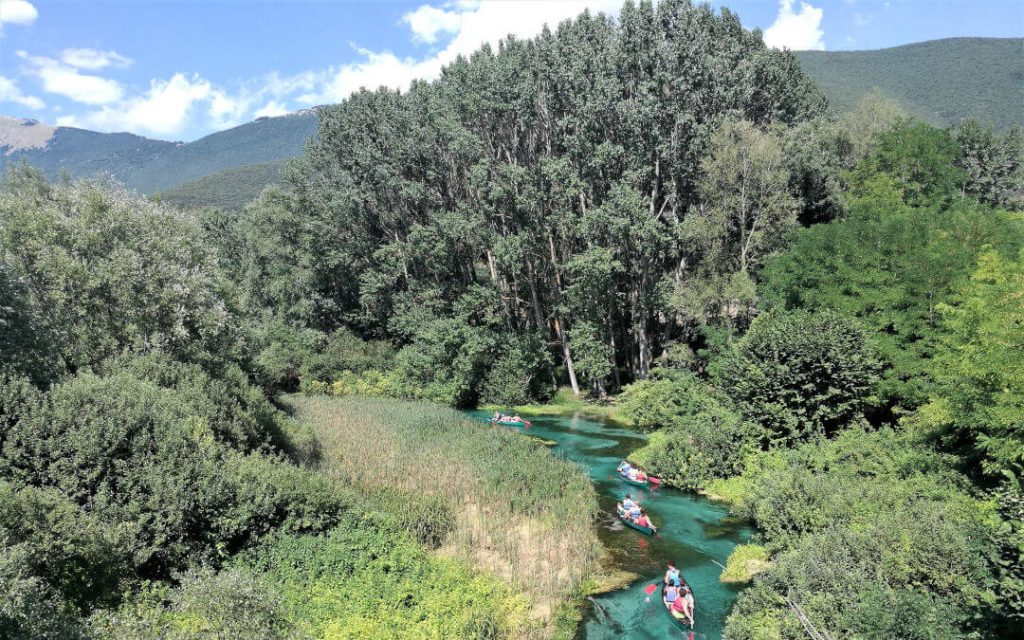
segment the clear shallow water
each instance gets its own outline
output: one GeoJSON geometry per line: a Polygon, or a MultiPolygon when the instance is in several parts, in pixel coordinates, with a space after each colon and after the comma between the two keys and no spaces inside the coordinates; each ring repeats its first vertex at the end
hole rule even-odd
{"type": "MultiPolygon", "coordinates": [[[[552,452],[576,463],[587,471],[598,493],[602,514],[598,523],[600,537],[612,555],[612,565],[645,577],[627,588],[594,598],[581,630],[581,636],[589,640],[684,638],[687,634],[673,625],[663,610],[657,591],[649,598],[644,592],[644,587],[660,580],[668,561],[674,561],[694,591],[696,602],[695,639],[715,640],[720,637],[738,590],[718,582],[720,572],[734,546],[747,540],[753,532],[749,525],[729,518],[727,508],[693,494],[667,489],[649,490],[628,485],[618,479],[615,469],[627,454],[644,444],[646,436],[623,428],[576,416],[535,418],[525,432],[539,437],[558,441],[552,452]],[[650,538],[626,527],[615,517],[615,505],[627,492],[639,500],[660,530],[660,537],[650,538]]],[[[485,412],[469,412],[474,418],[486,419],[492,414],[485,412]]]]}

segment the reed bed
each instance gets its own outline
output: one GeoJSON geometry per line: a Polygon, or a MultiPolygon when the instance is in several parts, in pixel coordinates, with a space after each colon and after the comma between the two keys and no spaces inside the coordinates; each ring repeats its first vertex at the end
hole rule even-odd
{"type": "Polygon", "coordinates": [[[599,546],[593,524],[598,508],[593,487],[578,466],[554,456],[544,447],[513,432],[469,420],[456,410],[426,403],[379,398],[294,395],[286,399],[297,419],[311,426],[322,448],[322,471],[367,492],[369,496],[396,495],[408,502],[400,508],[410,512],[420,510],[419,516],[407,518],[406,525],[424,540],[431,541],[421,528],[437,528],[445,520],[444,535],[433,540],[441,552],[466,559],[497,574],[531,597],[534,618],[549,622],[556,606],[577,590],[596,568],[599,546]],[[438,508],[447,510],[445,514],[428,513],[438,508]]]}

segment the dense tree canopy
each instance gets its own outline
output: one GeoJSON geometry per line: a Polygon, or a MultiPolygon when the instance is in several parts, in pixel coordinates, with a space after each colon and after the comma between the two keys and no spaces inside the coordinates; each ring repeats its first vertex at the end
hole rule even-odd
{"type": "MultiPolygon", "coordinates": [[[[322,112],[319,132],[290,178],[295,200],[265,195],[246,218],[262,225],[248,255],[272,257],[280,249],[259,249],[274,237],[291,257],[279,272],[264,259],[245,289],[253,302],[278,311],[295,308],[296,294],[310,307],[300,314],[312,329],[330,331],[345,323],[363,335],[416,344],[437,333],[428,327],[470,322],[457,330],[473,336],[484,330],[506,342],[511,334],[537,336],[541,359],[561,361],[560,379],[598,390],[647,373],[661,350],[705,319],[705,313],[673,306],[673,292],[697,280],[747,280],[794,222],[799,200],[788,191],[789,177],[776,128],[783,129],[823,113],[824,102],[788,53],[769,49],[731,13],[671,0],[625,5],[618,20],[586,13],[528,41],[510,40],[451,63],[436,82],[414,84],[408,92],[364,91],[322,112]],[[467,318],[460,307],[487,304],[488,319],[467,318]],[[746,200],[731,197],[737,185],[746,189],[746,200]]],[[[712,307],[714,317],[736,315],[731,288],[712,307]]],[[[449,397],[470,402],[480,391],[472,388],[449,397]]]]}

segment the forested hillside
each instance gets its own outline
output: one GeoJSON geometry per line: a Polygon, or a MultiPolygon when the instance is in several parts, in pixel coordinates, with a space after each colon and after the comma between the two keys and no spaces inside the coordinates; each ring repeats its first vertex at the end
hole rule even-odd
{"type": "Polygon", "coordinates": [[[283,171],[287,161],[281,161],[248,165],[216,172],[160,192],[156,196],[162,201],[177,207],[187,209],[199,209],[208,207],[239,211],[259,196],[263,189],[271,185],[279,185],[283,183],[283,171]]]}
{"type": "MultiPolygon", "coordinates": [[[[144,194],[153,194],[220,171],[250,165],[286,160],[302,153],[305,143],[317,129],[317,117],[314,110],[285,116],[261,119],[187,143],[154,140],[127,133],[100,133],[69,127],[58,127],[43,147],[6,149],[0,144],[0,169],[24,161],[41,170],[49,179],[56,179],[65,173],[72,178],[91,178],[108,174],[128,187],[144,194]]],[[[218,197],[230,199],[230,194],[218,197]]]]}
{"type": "Polygon", "coordinates": [[[852,109],[860,99],[877,88],[896,101],[910,114],[938,126],[954,126],[972,118],[1004,130],[1012,126],[1024,126],[1024,38],[950,38],[877,50],[857,51],[803,51],[795,53],[802,68],[826,94],[833,110],[842,113],[852,109]]]}
{"type": "Polygon", "coordinates": [[[1024,617],[1024,431],[1024,139],[1017,128],[1003,132],[973,121],[939,130],[874,93],[839,118],[790,52],[770,49],[731,12],[679,0],[625,4],[617,18],[586,13],[529,39],[482,49],[407,91],[364,91],[319,112],[317,134],[276,185],[240,211],[179,209],[100,180],[49,181],[37,169],[12,167],[0,188],[0,594],[0,636],[15,638],[571,638],[605,555],[598,540],[599,502],[586,472],[517,432],[462,419],[455,408],[569,400],[613,410],[650,438],[630,458],[671,486],[715,496],[758,529],[729,559],[726,578],[746,584],[725,626],[730,639],[1014,637],[1024,617]]]}

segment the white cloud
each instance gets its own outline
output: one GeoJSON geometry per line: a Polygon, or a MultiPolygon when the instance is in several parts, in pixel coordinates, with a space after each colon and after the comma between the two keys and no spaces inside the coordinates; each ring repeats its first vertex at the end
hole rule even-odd
{"type": "Polygon", "coordinates": [[[33,23],[38,16],[38,12],[33,5],[25,0],[0,0],[0,30],[4,24],[10,24],[27,25],[33,23]]]}
{"type": "Polygon", "coordinates": [[[209,82],[197,76],[190,77],[178,72],[167,81],[152,80],[146,93],[80,116],[68,116],[57,119],[60,125],[85,127],[108,131],[127,131],[160,135],[171,135],[181,132],[186,127],[197,103],[215,99],[216,93],[209,82]]]}
{"type": "Polygon", "coordinates": [[[425,4],[403,18],[411,27],[415,38],[436,37],[440,30],[435,28],[440,21],[430,22],[421,18],[426,15],[435,16],[443,12],[445,27],[458,25],[450,31],[454,36],[442,50],[423,58],[400,58],[389,51],[375,51],[357,48],[363,59],[328,71],[326,81],[322,88],[299,96],[297,100],[306,104],[317,104],[342,101],[361,88],[375,89],[381,86],[405,89],[413,79],[431,79],[437,77],[443,67],[462,55],[468,55],[485,43],[495,48],[500,40],[511,34],[523,39],[538,35],[546,23],[553,29],[563,20],[574,17],[586,10],[614,13],[621,7],[621,0],[564,0],[556,2],[541,0],[482,0],[478,2],[464,0],[444,5],[440,8],[425,4]],[[420,15],[421,21],[413,22],[412,15],[420,15]]]}
{"type": "Polygon", "coordinates": [[[17,55],[32,64],[28,74],[37,77],[42,83],[45,92],[63,95],[77,102],[90,105],[100,105],[115,102],[123,96],[124,90],[118,82],[98,76],[83,74],[76,68],[47,57],[29,55],[23,51],[18,51],[17,55]]]}
{"type": "Polygon", "coordinates": [[[254,118],[279,116],[287,114],[288,110],[283,103],[275,101],[271,101],[253,113],[254,118]]]}
{"type": "Polygon", "coordinates": [[[24,94],[13,80],[0,75],[0,102],[13,102],[35,110],[41,109],[45,107],[44,102],[37,97],[24,94]]]}
{"type": "Polygon", "coordinates": [[[435,42],[439,33],[455,33],[460,29],[462,20],[460,13],[437,8],[429,5],[423,5],[414,11],[403,15],[402,21],[410,26],[415,39],[430,44],[435,42]]]}
{"type": "Polygon", "coordinates": [[[132,60],[114,51],[101,51],[85,48],[71,48],[61,51],[60,60],[67,65],[81,69],[96,70],[110,66],[117,67],[126,67],[131,64],[132,60]]]}
{"type": "Polygon", "coordinates": [[[793,50],[824,50],[823,32],[821,28],[821,22],[823,15],[823,10],[801,0],[798,13],[793,11],[794,0],[780,0],[780,8],[774,23],[765,30],[763,34],[764,41],[769,47],[780,48],[787,48],[793,50]]]}

